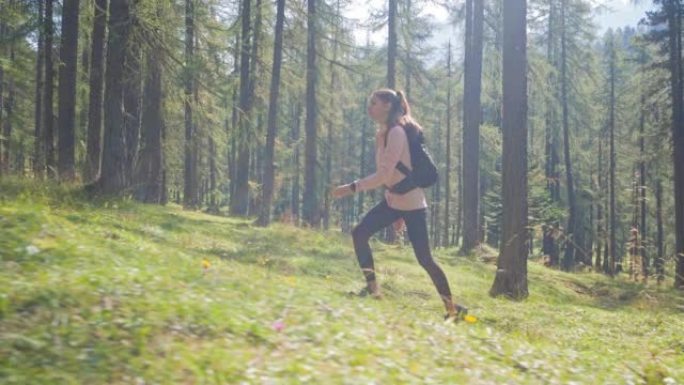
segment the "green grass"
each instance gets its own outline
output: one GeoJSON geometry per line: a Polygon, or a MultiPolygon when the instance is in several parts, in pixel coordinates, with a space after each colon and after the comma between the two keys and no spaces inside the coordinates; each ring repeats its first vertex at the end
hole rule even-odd
{"type": "Polygon", "coordinates": [[[347,296],[363,286],[348,234],[308,231],[281,224],[265,229],[252,226],[250,221],[122,201],[88,201],[76,190],[17,182],[0,182],[0,384],[277,384],[669,384],[684,383],[684,319],[682,295],[666,287],[646,286],[591,273],[567,274],[529,263],[530,299],[519,303],[487,296],[495,268],[474,258],[455,257],[455,250],[443,249],[434,252],[449,277],[456,299],[469,307],[479,319],[478,324],[443,324],[443,309],[428,277],[414,259],[410,248],[373,243],[385,298],[379,301],[347,296]]]}

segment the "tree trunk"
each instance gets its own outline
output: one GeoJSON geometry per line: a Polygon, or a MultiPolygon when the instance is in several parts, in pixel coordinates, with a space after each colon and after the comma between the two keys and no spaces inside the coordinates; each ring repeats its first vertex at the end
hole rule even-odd
{"type": "MultiPolygon", "coordinates": [[[[326,141],[325,178],[325,186],[332,186],[332,161],[333,139],[333,122],[331,119],[326,125],[327,137],[326,141]]],[[[331,200],[330,194],[324,193],[323,200],[323,214],[322,212],[323,229],[328,230],[330,224],[331,200]]],[[[334,88],[330,89],[334,91],[334,88]]]]}
{"type": "Polygon", "coordinates": [[[641,246],[639,252],[641,256],[642,266],[642,271],[644,282],[647,282],[650,273],[649,269],[650,265],[649,257],[646,250],[647,242],[646,216],[647,212],[646,199],[646,189],[645,136],[645,97],[643,94],[641,97],[640,122],[640,127],[639,146],[640,150],[639,171],[639,201],[640,215],[639,232],[641,239],[641,246]]]}
{"type": "Polygon", "coordinates": [[[43,108],[43,86],[44,88],[43,78],[45,34],[44,29],[44,0],[38,0],[38,41],[36,55],[36,64],[35,81],[36,79],[34,102],[34,139],[33,162],[33,169],[34,177],[39,179],[43,177],[44,165],[43,138],[42,126],[43,124],[42,118],[43,108]]]}
{"type": "Polygon", "coordinates": [[[669,38],[669,55],[672,107],[672,128],[674,173],[675,245],[675,278],[674,287],[678,289],[684,289],[684,128],[683,99],[682,58],[681,29],[681,11],[679,1],[667,2],[667,13],[669,28],[668,34],[669,38]]]}
{"type": "Polygon", "coordinates": [[[655,189],[656,209],[656,224],[657,230],[656,236],[657,254],[655,264],[658,285],[662,283],[665,276],[665,270],[664,249],[663,251],[664,241],[663,221],[662,212],[662,183],[659,177],[656,183],[655,189]]]}
{"type": "Polygon", "coordinates": [[[127,47],[124,71],[124,112],[124,132],[126,147],[126,182],[130,184],[133,180],[133,173],[137,159],[140,145],[142,88],[142,69],[141,65],[142,55],[140,44],[137,41],[127,47]]]}
{"type": "MultiPolygon", "coordinates": [[[[3,119],[3,111],[5,103],[4,98],[4,71],[3,64],[4,63],[0,62],[0,176],[4,175],[4,160],[5,156],[4,156],[6,144],[3,135],[4,120],[3,119]]],[[[0,19],[0,39],[4,40],[7,33],[6,30],[6,26],[4,22],[0,19]]],[[[8,7],[8,4],[3,3],[0,7],[0,11],[5,11],[5,7],[8,7]]],[[[0,54],[5,55],[4,50],[0,50],[0,54]]]]}
{"type": "Polygon", "coordinates": [[[259,225],[268,226],[271,220],[271,209],[273,197],[275,178],[275,166],[274,161],[275,141],[277,133],[277,120],[280,85],[280,77],[282,58],[283,33],[284,25],[285,0],[277,0],[277,7],[273,61],[269,98],[268,123],[264,164],[265,165],[261,213],[258,222],[259,225]]]}
{"type": "MultiPolygon", "coordinates": [[[[411,86],[412,70],[411,44],[413,39],[410,33],[405,35],[404,34],[405,48],[404,46],[405,54],[405,63],[408,64],[404,66],[405,74],[405,79],[404,90],[406,98],[410,100],[412,90],[411,86]]],[[[404,24],[403,31],[413,31],[413,17],[407,17],[402,20],[404,24]]],[[[412,2],[411,0],[405,0],[405,9],[404,13],[407,15],[413,15],[412,2]]]]}
{"type": "Polygon", "coordinates": [[[198,147],[195,144],[196,139],[193,121],[193,98],[195,73],[194,60],[194,0],[185,0],[185,71],[184,94],[184,125],[185,129],[184,148],[184,182],[183,207],[187,209],[194,209],[198,207],[199,203],[199,183],[197,161],[197,157],[194,150],[198,147]]]}
{"type": "Polygon", "coordinates": [[[576,229],[576,211],[577,211],[571,158],[570,153],[569,126],[568,95],[567,58],[567,47],[566,14],[567,0],[561,0],[561,7],[561,92],[562,114],[562,121],[564,141],[564,154],[566,170],[566,177],[569,213],[567,226],[565,235],[566,239],[566,246],[563,261],[563,269],[568,272],[574,267],[575,261],[575,241],[574,236],[576,229]]]}
{"type": "Polygon", "coordinates": [[[457,245],[461,236],[463,220],[463,191],[462,152],[462,145],[457,148],[458,153],[456,157],[457,164],[456,165],[456,177],[458,185],[457,191],[458,193],[458,198],[455,200],[458,204],[457,212],[455,220],[456,227],[454,231],[452,244],[457,245]]]}
{"type": "MultiPolygon", "coordinates": [[[[547,182],[547,188],[553,202],[558,202],[560,198],[560,182],[558,172],[558,164],[559,162],[557,149],[558,139],[554,105],[556,101],[554,97],[548,100],[546,115],[545,129],[545,171],[547,182]]],[[[552,67],[556,67],[557,64],[554,57],[555,30],[554,25],[556,14],[555,0],[550,0],[549,18],[547,44],[547,60],[552,67]]],[[[549,71],[548,84],[556,84],[555,71],[549,71]]]]}
{"type": "Polygon", "coordinates": [[[89,84],[89,97],[86,158],[84,174],[84,181],[89,182],[98,178],[100,170],[101,146],[102,124],[102,113],[104,66],[104,47],[106,30],[107,14],[107,0],[94,0],[94,15],[92,31],[91,56],[90,60],[91,64],[89,84]]]}
{"type": "Polygon", "coordinates": [[[295,224],[299,224],[300,212],[300,191],[301,169],[300,152],[301,154],[300,135],[302,107],[300,102],[296,102],[293,119],[292,130],[292,141],[295,147],[293,156],[294,170],[294,174],[292,188],[292,193],[291,210],[293,219],[295,224]]]}
{"type": "Polygon", "coordinates": [[[615,58],[614,36],[611,36],[610,45],[610,72],[609,76],[610,86],[610,95],[609,132],[609,195],[609,213],[610,231],[609,235],[610,251],[610,275],[616,274],[617,252],[616,231],[617,223],[616,202],[615,187],[616,189],[615,176],[616,161],[615,146],[615,58]]]}
{"type": "Polygon", "coordinates": [[[54,0],[46,0],[45,19],[45,64],[44,117],[44,131],[45,159],[48,178],[56,179],[56,169],[54,147],[54,102],[53,98],[54,90],[54,70],[53,65],[54,61],[53,46],[54,27],[53,20],[53,6],[54,0]]]}
{"type": "Polygon", "coordinates": [[[639,185],[636,164],[632,174],[633,176],[632,187],[632,204],[634,208],[632,220],[631,224],[630,237],[628,240],[629,248],[629,271],[630,277],[637,281],[639,280],[639,276],[641,273],[641,264],[639,260],[639,220],[638,222],[639,214],[639,185]]]}
{"type": "MultiPolygon", "coordinates": [[[[596,205],[597,207],[597,232],[596,236],[597,240],[597,255],[595,263],[596,272],[602,270],[602,255],[601,251],[605,237],[605,227],[604,209],[602,200],[603,182],[603,145],[603,133],[600,133],[598,140],[598,161],[597,184],[596,188],[599,193],[596,205]]],[[[607,258],[606,254],[605,258],[607,258]]]]}
{"type": "MultiPolygon", "coordinates": [[[[232,202],[235,194],[237,171],[237,152],[236,145],[238,133],[238,120],[237,112],[238,108],[237,91],[237,87],[234,86],[231,95],[231,112],[230,125],[229,125],[227,116],[225,121],[226,129],[226,133],[229,139],[227,159],[228,164],[227,165],[229,182],[229,203],[232,202]]],[[[239,73],[240,69],[239,65],[240,59],[241,45],[240,47],[241,38],[240,33],[237,33],[235,37],[235,49],[233,53],[234,73],[239,73]]],[[[226,94],[225,108],[228,109],[228,98],[226,94]]]]}
{"type": "Polygon", "coordinates": [[[212,134],[208,134],[209,158],[208,157],[209,164],[209,182],[208,191],[209,195],[208,212],[214,214],[218,214],[219,212],[218,191],[217,179],[218,175],[217,162],[217,148],[216,143],[212,134]]]}
{"type": "Polygon", "coordinates": [[[482,65],[483,37],[484,0],[466,0],[466,34],[464,84],[464,101],[463,162],[463,239],[461,254],[469,254],[480,242],[480,186],[479,163],[480,135],[479,130],[481,118],[481,87],[482,65]]]}
{"type": "MultiPolygon", "coordinates": [[[[166,128],[162,119],[161,130],[161,138],[160,155],[162,158],[160,162],[161,168],[161,180],[160,205],[166,205],[169,200],[169,194],[167,180],[167,175],[166,166],[164,165],[163,152],[163,143],[166,142],[166,128]]],[[[162,118],[163,120],[163,113],[162,118]]]]}
{"type": "Polygon", "coordinates": [[[248,214],[249,201],[249,187],[250,145],[249,141],[250,133],[250,118],[252,103],[250,91],[250,71],[251,17],[251,0],[242,0],[242,7],[241,24],[242,28],[241,32],[240,73],[239,106],[238,115],[237,146],[237,159],[235,171],[235,183],[234,192],[231,197],[230,208],[231,214],[245,216],[248,214]]]}
{"type": "Polygon", "coordinates": [[[513,299],[522,299],[528,297],[527,272],[528,241],[527,172],[527,96],[526,31],[526,0],[505,0],[504,6],[503,90],[503,115],[502,128],[503,138],[502,187],[503,209],[503,234],[495,279],[489,293],[493,296],[504,295],[513,299]]]}
{"type": "MultiPolygon", "coordinates": [[[[263,14],[262,0],[256,0],[254,10],[253,40],[252,41],[250,59],[250,72],[248,92],[251,101],[250,110],[255,109],[257,113],[255,125],[248,129],[248,141],[252,146],[250,157],[248,180],[252,180],[258,185],[263,185],[263,179],[262,175],[263,168],[263,145],[261,141],[261,132],[263,132],[263,108],[259,108],[261,103],[261,99],[256,97],[257,92],[262,92],[261,81],[264,76],[260,60],[260,54],[263,43],[262,37],[262,12],[263,14]]],[[[248,190],[248,215],[259,214],[261,210],[260,205],[261,194],[252,194],[248,190]]]]}
{"type": "MultiPolygon", "coordinates": [[[[337,114],[331,114],[332,118],[327,119],[326,163],[325,170],[325,186],[332,186],[332,166],[333,148],[336,148],[333,144],[333,136],[334,126],[336,122],[337,114]]],[[[329,69],[331,74],[330,81],[330,91],[333,95],[338,88],[337,72],[335,66],[338,59],[338,53],[339,37],[340,33],[339,28],[335,25],[333,35],[332,60],[329,69]]],[[[328,231],[330,225],[331,205],[331,195],[325,192],[324,197],[323,228],[328,231]]],[[[340,4],[340,0],[336,1],[336,11],[335,18],[341,18],[340,4]]],[[[335,98],[330,98],[330,110],[334,111],[337,106],[335,102],[335,98]]]]}
{"type": "MultiPolygon", "coordinates": [[[[558,168],[559,161],[558,150],[558,134],[555,109],[557,98],[548,98],[545,120],[545,173],[547,190],[552,202],[559,202],[560,198],[560,178],[558,168]]],[[[559,266],[559,258],[558,245],[556,244],[558,227],[556,223],[549,223],[543,233],[542,249],[544,254],[548,256],[550,266],[559,266]]],[[[556,0],[549,0],[549,9],[547,39],[547,60],[554,69],[557,65],[554,55],[555,49],[555,36],[556,0]]],[[[556,80],[555,71],[549,71],[548,80],[548,84],[556,84],[556,80]]]]}
{"type": "MultiPolygon", "coordinates": [[[[5,151],[0,151],[2,158],[0,161],[1,174],[9,174],[11,170],[12,137],[13,131],[14,110],[15,100],[15,80],[12,74],[8,74],[9,76],[5,80],[7,84],[7,97],[4,101],[4,106],[0,103],[0,108],[4,107],[5,111],[5,118],[2,127],[2,135],[3,139],[0,143],[2,143],[5,151]]],[[[15,63],[15,45],[13,39],[9,45],[9,61],[13,66],[15,63]]],[[[9,30],[9,27],[5,26],[5,33],[12,33],[13,31],[9,30]]],[[[14,7],[14,1],[10,1],[9,6],[14,7]]]]}
{"type": "Polygon", "coordinates": [[[239,131],[237,121],[237,111],[238,107],[237,102],[237,95],[235,89],[232,96],[232,108],[231,125],[233,133],[230,136],[230,142],[228,158],[228,165],[230,185],[229,188],[229,203],[232,202],[236,189],[237,167],[237,136],[239,131]]]}
{"type": "Polygon", "coordinates": [[[441,188],[439,178],[437,182],[432,189],[432,199],[431,208],[429,212],[430,218],[430,239],[432,239],[432,247],[433,249],[438,247],[440,243],[440,234],[438,230],[439,228],[440,208],[441,198],[440,194],[441,188]]]}
{"type": "Polygon", "coordinates": [[[90,64],[90,45],[88,41],[89,36],[84,36],[83,41],[86,42],[80,53],[80,58],[82,70],[79,73],[79,79],[76,83],[81,85],[77,88],[78,100],[78,114],[76,128],[77,145],[75,155],[75,171],[80,177],[78,182],[82,182],[85,157],[85,153],[78,149],[85,143],[87,130],[88,108],[88,101],[89,97],[88,90],[86,86],[89,82],[90,64]]]}
{"type": "Polygon", "coordinates": [[[388,35],[387,68],[387,87],[394,90],[396,86],[396,68],[397,46],[397,0],[388,0],[388,35]]]}
{"type": "Polygon", "coordinates": [[[451,162],[451,91],[451,45],[450,41],[448,46],[447,69],[447,89],[446,112],[446,154],[445,187],[445,198],[444,217],[442,246],[449,247],[450,212],[451,188],[450,190],[451,162]]]}
{"type": "Polygon", "coordinates": [[[104,135],[102,161],[102,170],[98,184],[100,191],[106,194],[121,195],[126,185],[125,176],[125,142],[123,128],[124,123],[123,108],[123,85],[121,81],[124,72],[125,52],[129,40],[130,28],[129,0],[110,0],[108,28],[109,28],[108,47],[106,58],[104,112],[104,135]]]}
{"type": "Polygon", "coordinates": [[[64,0],[62,10],[62,23],[60,53],[58,104],[59,115],[58,120],[58,171],[60,180],[70,181],[75,179],[75,112],[78,41],[79,7],[79,0],[64,0]]]}
{"type": "MultiPolygon", "coordinates": [[[[360,114],[363,120],[361,125],[360,144],[361,152],[359,168],[359,176],[362,177],[366,175],[366,164],[368,156],[368,144],[367,139],[369,127],[369,121],[367,117],[366,110],[366,105],[365,101],[359,104],[362,106],[360,114]]],[[[365,192],[358,193],[357,206],[357,213],[362,213],[364,210],[365,192]]],[[[363,76],[364,84],[365,82],[365,76],[363,76]]]]}
{"type": "Polygon", "coordinates": [[[312,227],[318,227],[320,222],[319,201],[317,190],[317,182],[318,184],[317,171],[318,167],[317,160],[317,103],[316,99],[317,77],[316,50],[317,26],[316,0],[308,0],[307,25],[307,55],[306,78],[306,115],[305,128],[306,132],[305,149],[305,187],[303,199],[303,219],[312,227]]]}
{"type": "Polygon", "coordinates": [[[163,193],[163,162],[162,135],[164,124],[162,82],[163,69],[160,56],[163,51],[161,47],[155,46],[146,50],[146,68],[143,94],[142,123],[139,160],[136,164],[136,181],[134,188],[136,199],[142,202],[158,204],[162,203],[163,193]]]}

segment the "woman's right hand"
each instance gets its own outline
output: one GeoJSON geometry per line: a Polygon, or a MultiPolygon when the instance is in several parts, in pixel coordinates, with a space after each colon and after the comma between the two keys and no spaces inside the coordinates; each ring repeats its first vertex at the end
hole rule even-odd
{"type": "Polygon", "coordinates": [[[405,222],[403,218],[400,218],[394,222],[393,223],[393,227],[395,232],[400,233],[404,231],[405,229],[405,222]]]}

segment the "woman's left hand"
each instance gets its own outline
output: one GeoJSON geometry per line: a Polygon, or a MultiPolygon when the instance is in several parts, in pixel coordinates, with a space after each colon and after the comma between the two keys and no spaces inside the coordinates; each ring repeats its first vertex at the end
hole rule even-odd
{"type": "Polygon", "coordinates": [[[332,194],[333,198],[338,199],[353,194],[350,184],[344,184],[346,185],[342,185],[338,186],[333,189],[332,194]]]}

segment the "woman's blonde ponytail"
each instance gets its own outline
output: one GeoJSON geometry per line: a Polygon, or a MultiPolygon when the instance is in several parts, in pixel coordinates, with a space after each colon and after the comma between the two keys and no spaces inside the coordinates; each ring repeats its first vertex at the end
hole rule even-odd
{"type": "Polygon", "coordinates": [[[401,116],[405,116],[410,115],[410,108],[408,104],[408,102],[405,96],[403,91],[397,90],[396,92],[400,105],[402,112],[401,116]]]}

